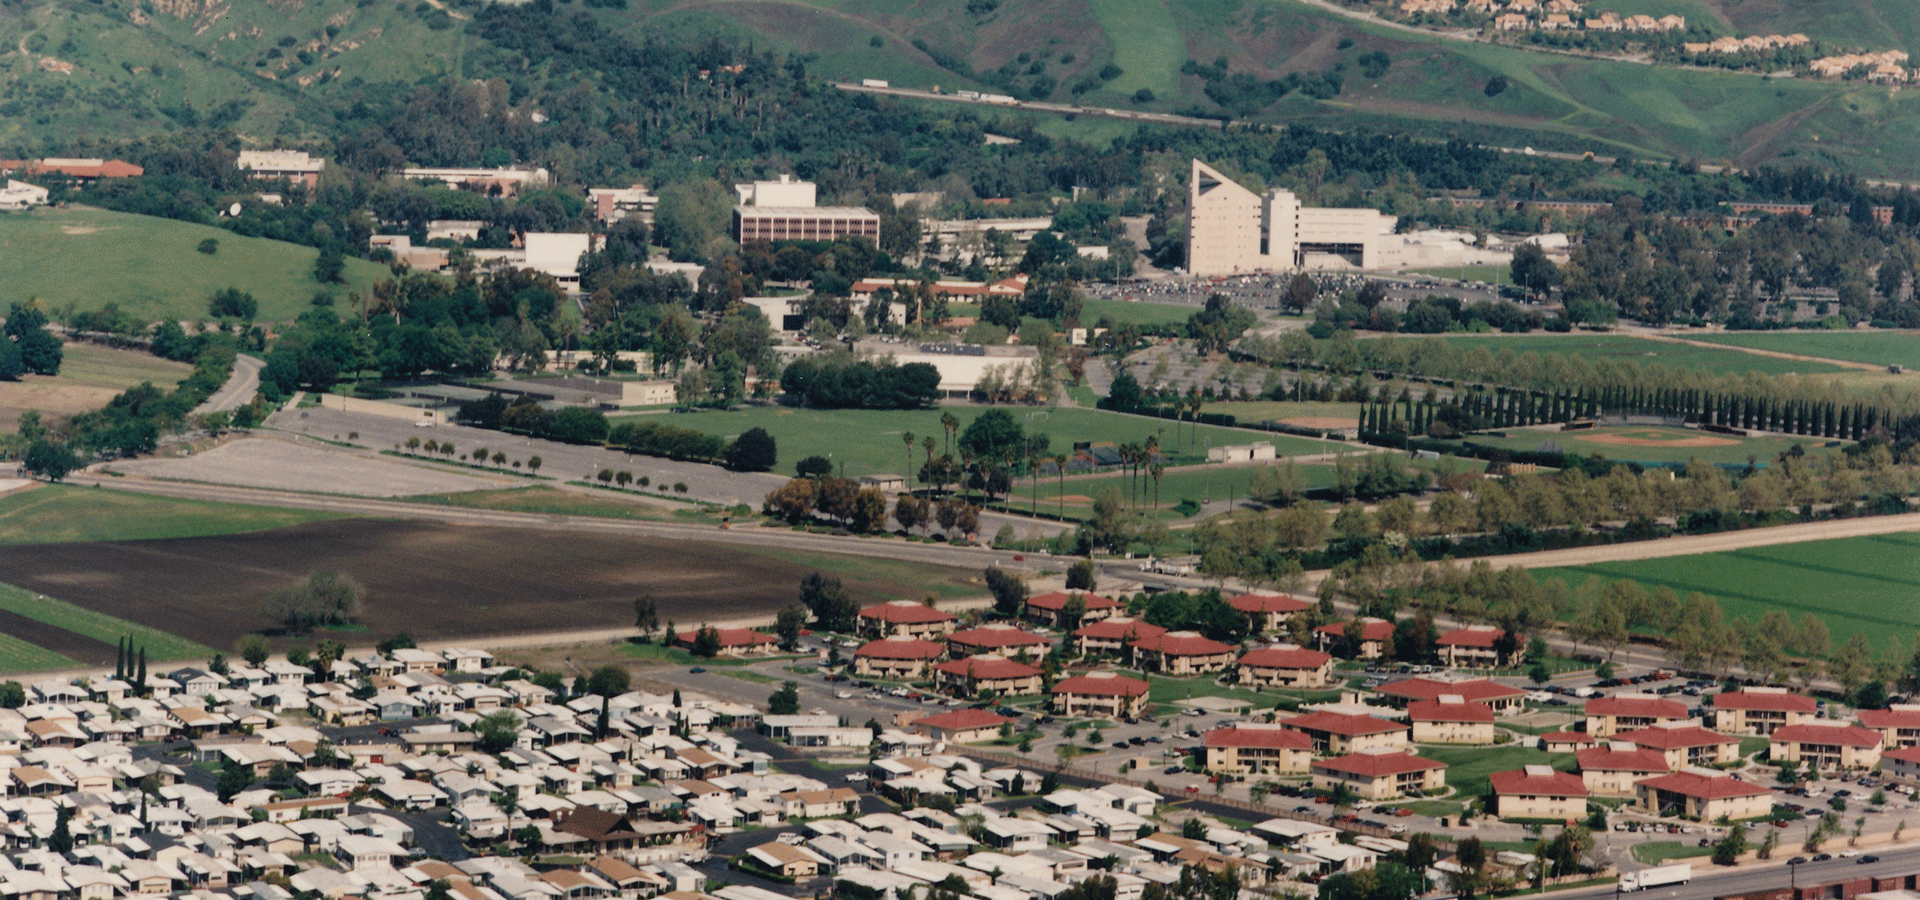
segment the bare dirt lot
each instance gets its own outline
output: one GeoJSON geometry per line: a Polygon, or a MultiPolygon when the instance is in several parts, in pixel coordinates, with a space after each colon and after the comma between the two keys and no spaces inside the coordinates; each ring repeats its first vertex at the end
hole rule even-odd
{"type": "Polygon", "coordinates": [[[113,469],[153,477],[274,489],[389,497],[436,493],[452,493],[524,485],[523,481],[481,474],[469,475],[437,470],[394,459],[362,456],[335,450],[296,445],[283,440],[240,439],[185,458],[154,458],[112,464],[113,469]]]}
{"type": "MultiPolygon", "coordinates": [[[[261,599],[322,569],[340,570],[365,587],[364,630],[317,635],[359,646],[404,631],[426,641],[631,625],[633,598],[649,591],[658,597],[660,617],[683,626],[753,615],[767,616],[795,601],[798,583],[812,566],[695,541],[354,519],[330,521],[234,536],[0,547],[0,568],[9,583],[219,647],[230,647],[240,635],[270,626],[258,612],[261,599]]],[[[848,587],[862,602],[883,597],[917,597],[931,583],[971,573],[920,565],[887,573],[860,560],[860,575],[847,578],[848,587]]]]}
{"type": "Polygon", "coordinates": [[[1674,438],[1667,433],[1659,431],[1644,431],[1646,432],[1592,433],[1584,435],[1582,439],[1595,443],[1632,446],[1689,448],[1694,447],[1717,447],[1737,445],[1740,441],[1734,439],[1701,435],[1674,438]]]}

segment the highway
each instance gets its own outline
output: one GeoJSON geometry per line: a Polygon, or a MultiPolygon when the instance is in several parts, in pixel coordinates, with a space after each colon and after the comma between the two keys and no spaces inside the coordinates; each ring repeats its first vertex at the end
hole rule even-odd
{"type": "MultiPolygon", "coordinates": [[[[1768,890],[1785,890],[1791,883],[1806,887],[1871,876],[1888,877],[1920,873],[1920,846],[1872,848],[1862,851],[1878,854],[1880,861],[1862,865],[1855,859],[1835,858],[1825,862],[1804,864],[1791,871],[1785,861],[1795,856],[1812,856],[1797,849],[1784,846],[1775,852],[1774,860],[1725,869],[1713,866],[1703,858],[1693,860],[1695,877],[1689,884],[1649,889],[1629,896],[1651,900],[1709,900],[1714,897],[1768,890]]],[[[1556,900],[1598,900],[1615,897],[1614,885],[1607,885],[1552,893],[1556,900]]],[[[1845,849],[1845,840],[1832,840],[1823,849],[1830,853],[1845,849]]]]}

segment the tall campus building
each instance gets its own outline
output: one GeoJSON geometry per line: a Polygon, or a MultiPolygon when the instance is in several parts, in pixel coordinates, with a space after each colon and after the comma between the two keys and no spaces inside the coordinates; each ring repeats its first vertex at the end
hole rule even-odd
{"type": "Polygon", "coordinates": [[[1307,269],[1375,268],[1395,265],[1404,242],[1394,236],[1396,218],[1371,209],[1303,207],[1294,193],[1277,187],[1262,195],[1250,191],[1199,160],[1192,160],[1187,267],[1189,274],[1201,277],[1307,269]]]}

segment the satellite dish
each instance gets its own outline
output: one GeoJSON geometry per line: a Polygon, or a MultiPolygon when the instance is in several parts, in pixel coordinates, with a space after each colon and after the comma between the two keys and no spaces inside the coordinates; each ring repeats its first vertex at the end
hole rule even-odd
{"type": "Polygon", "coordinates": [[[232,203],[228,212],[229,217],[236,217],[242,212],[242,204],[236,201],[237,202],[232,203]]]}

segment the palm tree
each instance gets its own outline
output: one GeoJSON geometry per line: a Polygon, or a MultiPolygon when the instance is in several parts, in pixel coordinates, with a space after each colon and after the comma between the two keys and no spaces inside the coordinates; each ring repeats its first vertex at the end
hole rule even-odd
{"type": "Polygon", "coordinates": [[[903,433],[903,442],[905,446],[905,456],[906,470],[904,473],[904,480],[911,480],[913,474],[911,470],[911,452],[914,446],[915,441],[915,437],[911,430],[903,433]]]}
{"type": "Polygon", "coordinates": [[[947,437],[946,445],[948,452],[951,452],[953,439],[959,431],[960,423],[956,416],[951,411],[943,411],[940,419],[940,423],[947,437]]]}
{"type": "Polygon", "coordinates": [[[926,462],[931,463],[933,456],[933,452],[936,446],[936,442],[933,437],[928,436],[923,439],[922,446],[924,450],[926,458],[926,462]]]}
{"type": "Polygon", "coordinates": [[[1149,466],[1148,472],[1153,480],[1154,488],[1154,495],[1153,506],[1156,511],[1158,508],[1158,487],[1165,468],[1164,464],[1156,461],[1149,466]]]}
{"type": "Polygon", "coordinates": [[[1053,460],[1057,467],[1058,485],[1057,499],[1058,503],[1057,516],[1064,521],[1064,480],[1065,468],[1069,456],[1064,452],[1054,456],[1053,460]]]}

